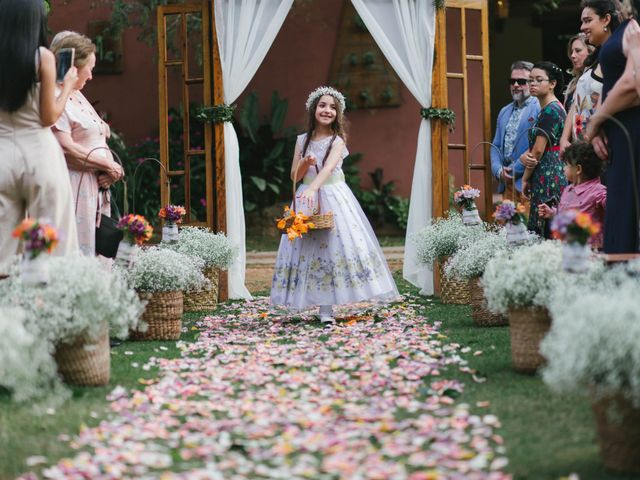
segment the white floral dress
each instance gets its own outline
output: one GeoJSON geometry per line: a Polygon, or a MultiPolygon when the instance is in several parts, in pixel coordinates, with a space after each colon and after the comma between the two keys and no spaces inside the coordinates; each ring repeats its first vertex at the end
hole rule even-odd
{"type": "MultiPolygon", "coordinates": [[[[293,310],[301,310],[320,305],[336,305],[354,303],[367,300],[388,301],[398,298],[398,291],[376,237],[365,215],[353,194],[345,182],[341,160],[320,190],[322,213],[333,212],[335,225],[333,229],[316,230],[292,241],[283,235],[279,247],[271,289],[271,304],[289,307],[293,310]]],[[[307,153],[312,154],[321,162],[331,141],[331,136],[317,141],[310,141],[307,153]]],[[[316,175],[316,170],[311,168],[295,195],[300,195],[316,175]]],[[[302,150],[306,134],[301,134],[297,140],[302,150]]],[[[344,148],[343,159],[349,154],[344,148]]]]}

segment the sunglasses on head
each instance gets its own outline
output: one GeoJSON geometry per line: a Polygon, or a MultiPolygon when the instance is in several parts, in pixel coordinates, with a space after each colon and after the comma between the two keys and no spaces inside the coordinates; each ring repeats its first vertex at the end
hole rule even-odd
{"type": "Polygon", "coordinates": [[[517,83],[519,86],[523,86],[527,84],[529,80],[525,79],[517,79],[511,78],[509,82],[511,86],[517,83]]]}

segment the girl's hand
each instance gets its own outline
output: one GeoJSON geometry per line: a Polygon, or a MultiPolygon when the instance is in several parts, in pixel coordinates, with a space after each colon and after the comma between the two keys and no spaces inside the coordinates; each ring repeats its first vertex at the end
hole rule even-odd
{"type": "Polygon", "coordinates": [[[313,208],[317,194],[316,189],[308,188],[303,192],[298,197],[304,206],[308,208],[313,208]]]}
{"type": "Polygon", "coordinates": [[[532,153],[528,151],[524,153],[523,153],[520,158],[521,163],[526,167],[532,169],[536,167],[538,163],[538,161],[536,157],[531,154],[532,153]]]}
{"type": "Polygon", "coordinates": [[[303,158],[304,165],[308,167],[308,166],[312,166],[317,164],[316,159],[314,155],[310,154],[303,158]]]}
{"type": "Polygon", "coordinates": [[[523,200],[528,200],[529,198],[530,192],[530,186],[528,181],[523,178],[521,183],[522,187],[521,195],[523,200]]]}
{"type": "Polygon", "coordinates": [[[76,66],[71,66],[65,75],[63,81],[63,90],[71,91],[75,85],[78,79],[78,72],[76,66]]]}
{"type": "Polygon", "coordinates": [[[571,143],[568,139],[563,137],[564,138],[561,138],[559,146],[560,146],[560,155],[561,157],[564,153],[565,149],[571,145],[571,143]]]}
{"type": "Polygon", "coordinates": [[[540,217],[547,219],[551,218],[553,215],[553,211],[546,203],[542,203],[538,205],[538,213],[540,217]]]}

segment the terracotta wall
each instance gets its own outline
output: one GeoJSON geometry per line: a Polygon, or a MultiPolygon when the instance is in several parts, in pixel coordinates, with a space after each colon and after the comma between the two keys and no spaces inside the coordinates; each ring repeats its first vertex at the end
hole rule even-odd
{"type": "MultiPolygon", "coordinates": [[[[282,96],[289,99],[290,105],[287,124],[303,127],[304,123],[304,106],[308,93],[317,86],[327,83],[342,6],[345,0],[316,0],[312,2],[298,4],[292,9],[274,43],[253,79],[237,103],[241,105],[248,92],[256,91],[267,110],[272,90],[278,90],[282,96]]],[[[347,113],[350,124],[348,146],[351,152],[364,153],[360,166],[363,186],[370,186],[369,172],[378,167],[384,168],[384,181],[396,180],[398,194],[409,197],[415,156],[417,135],[420,122],[419,105],[407,89],[400,89],[401,107],[359,110],[347,113]]],[[[157,67],[153,60],[154,49],[136,40],[138,31],[127,30],[124,39],[124,70],[122,74],[95,75],[82,92],[93,102],[98,102],[96,108],[107,113],[113,126],[124,133],[126,141],[132,143],[146,136],[157,135],[157,67]]],[[[110,18],[108,8],[89,9],[88,2],[77,0],[72,1],[54,0],[52,13],[49,19],[49,27],[54,33],[65,28],[85,33],[88,22],[110,18]]]]}

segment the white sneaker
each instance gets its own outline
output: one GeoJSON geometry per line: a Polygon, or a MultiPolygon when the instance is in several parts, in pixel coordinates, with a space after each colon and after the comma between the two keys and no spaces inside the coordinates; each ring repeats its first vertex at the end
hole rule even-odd
{"type": "Polygon", "coordinates": [[[329,315],[321,315],[320,317],[320,321],[325,324],[335,323],[335,318],[329,315]]]}

